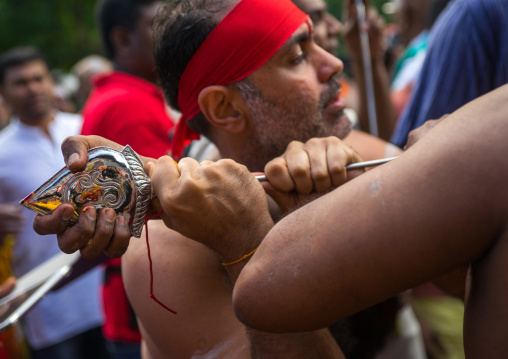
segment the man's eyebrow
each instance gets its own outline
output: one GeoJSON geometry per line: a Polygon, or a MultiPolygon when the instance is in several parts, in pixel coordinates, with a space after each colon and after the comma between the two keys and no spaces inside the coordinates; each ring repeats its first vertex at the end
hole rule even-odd
{"type": "Polygon", "coordinates": [[[282,46],[281,49],[283,54],[285,54],[289,52],[294,46],[300,43],[309,41],[311,38],[311,34],[309,29],[307,28],[306,30],[290,37],[282,46]]]}

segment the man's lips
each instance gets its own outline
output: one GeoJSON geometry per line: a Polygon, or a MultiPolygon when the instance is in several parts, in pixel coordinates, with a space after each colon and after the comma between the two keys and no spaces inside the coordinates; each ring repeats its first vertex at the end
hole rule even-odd
{"type": "Polygon", "coordinates": [[[342,91],[338,91],[335,97],[331,99],[331,100],[326,106],[324,110],[329,111],[340,111],[344,109],[346,104],[345,105],[345,100],[344,98],[340,96],[341,92],[342,91]]]}

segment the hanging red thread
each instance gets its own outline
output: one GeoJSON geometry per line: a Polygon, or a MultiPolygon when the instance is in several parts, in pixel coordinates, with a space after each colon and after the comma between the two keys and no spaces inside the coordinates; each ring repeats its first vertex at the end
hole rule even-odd
{"type": "Polygon", "coordinates": [[[148,220],[158,217],[164,213],[164,211],[162,211],[154,215],[149,217],[148,213],[149,211],[148,209],[147,211],[147,215],[145,219],[146,242],[147,246],[149,264],[150,280],[150,296],[154,301],[167,310],[173,313],[173,314],[177,314],[177,312],[173,310],[168,307],[163,303],[157,299],[153,291],[153,275],[152,262],[149,242],[148,229],[148,220]]]}

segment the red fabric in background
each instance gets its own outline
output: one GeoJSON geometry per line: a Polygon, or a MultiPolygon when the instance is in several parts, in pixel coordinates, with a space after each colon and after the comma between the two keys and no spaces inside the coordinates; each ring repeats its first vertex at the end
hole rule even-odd
{"type": "Polygon", "coordinates": [[[98,135],[123,145],[129,145],[140,155],[156,158],[169,153],[170,145],[170,132],[175,125],[167,114],[162,93],[158,87],[137,77],[125,73],[116,72],[93,79],[95,87],[83,110],[84,121],[81,135],[98,135]]]}

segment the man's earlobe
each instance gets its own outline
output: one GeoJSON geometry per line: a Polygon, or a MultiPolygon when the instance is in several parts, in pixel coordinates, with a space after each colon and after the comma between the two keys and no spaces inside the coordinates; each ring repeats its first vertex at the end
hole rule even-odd
{"type": "Polygon", "coordinates": [[[240,97],[238,93],[225,86],[215,86],[217,85],[204,88],[199,94],[198,101],[200,108],[206,118],[213,126],[218,127],[229,132],[238,133],[243,131],[245,127],[245,118],[243,114],[244,111],[238,97],[240,97]]]}

